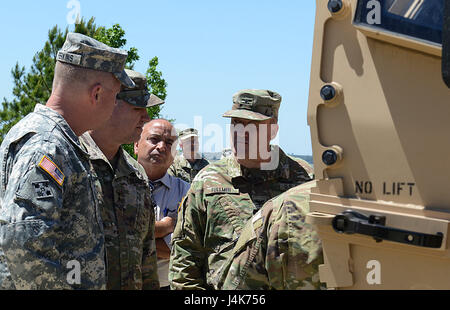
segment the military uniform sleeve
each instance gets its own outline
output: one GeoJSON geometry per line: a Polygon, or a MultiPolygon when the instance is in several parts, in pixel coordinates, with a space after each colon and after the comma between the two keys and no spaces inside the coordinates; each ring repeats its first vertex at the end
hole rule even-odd
{"type": "Polygon", "coordinates": [[[319,279],[318,267],[323,261],[321,243],[316,232],[310,224],[305,223],[305,217],[309,208],[309,203],[306,195],[302,200],[297,199],[293,201],[288,199],[283,201],[282,205],[273,215],[273,219],[268,228],[268,235],[266,255],[266,264],[265,268],[269,279],[270,287],[274,289],[285,289],[289,290],[308,289],[319,289],[321,286],[319,279]]]}
{"type": "Polygon", "coordinates": [[[222,289],[231,290],[279,289],[277,290],[316,289],[321,288],[318,272],[318,267],[323,261],[320,241],[317,234],[310,225],[305,223],[305,216],[309,209],[307,196],[296,195],[295,202],[280,196],[266,202],[260,211],[253,216],[247,223],[224,269],[222,289]]]}
{"type": "Polygon", "coordinates": [[[54,175],[54,177],[39,166],[45,154],[24,151],[18,154],[17,159],[12,168],[8,183],[5,190],[0,213],[1,228],[0,233],[0,244],[4,253],[4,259],[13,282],[16,289],[69,289],[73,288],[67,281],[69,271],[60,258],[61,245],[57,231],[60,225],[59,217],[63,199],[63,184],[60,183],[62,176],[54,175]]]}
{"type": "Polygon", "coordinates": [[[143,289],[146,290],[156,290],[160,288],[160,285],[157,270],[157,259],[155,237],[155,219],[154,206],[151,199],[149,193],[149,198],[147,201],[149,205],[150,213],[148,232],[144,240],[143,255],[142,267],[143,289]]]}
{"type": "Polygon", "coordinates": [[[224,290],[266,290],[270,289],[269,279],[265,267],[265,246],[267,243],[267,232],[273,207],[270,201],[249,220],[242,231],[230,257],[224,265],[224,269],[219,282],[219,287],[224,290]]]}
{"type": "Polygon", "coordinates": [[[204,249],[203,242],[204,231],[205,227],[206,211],[202,197],[202,182],[198,181],[193,183],[185,198],[180,204],[179,209],[178,220],[172,238],[172,247],[169,270],[169,280],[172,289],[207,289],[205,274],[205,262],[207,258],[207,254],[204,249]]]}

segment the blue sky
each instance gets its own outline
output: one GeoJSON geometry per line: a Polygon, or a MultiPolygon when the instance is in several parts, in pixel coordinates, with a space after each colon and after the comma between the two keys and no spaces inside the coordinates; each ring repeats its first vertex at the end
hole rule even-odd
{"type": "MultiPolygon", "coordinates": [[[[160,61],[159,68],[168,84],[168,96],[162,114],[170,118],[176,119],[176,123],[199,127],[205,135],[208,130],[221,128],[224,134],[222,146],[226,145],[227,140],[226,126],[230,121],[220,116],[232,106],[232,95],[239,90],[247,88],[268,89],[279,92],[283,98],[279,114],[280,133],[278,139],[280,145],[288,153],[311,155],[310,132],[306,122],[315,11],[315,1],[281,0],[241,0],[215,1],[197,0],[135,1],[131,2],[117,1],[96,1],[78,0],[84,18],[96,17],[96,25],[109,27],[118,22],[126,32],[127,48],[136,47],[141,58],[136,64],[135,71],[145,72],[152,57],[157,55],[160,61]]],[[[66,20],[73,9],[66,7],[70,0],[46,1],[0,1],[0,24],[2,31],[3,46],[0,59],[0,97],[12,98],[12,78],[10,72],[16,62],[27,68],[31,65],[34,54],[42,48],[50,28],[57,24],[61,29],[73,29],[66,20]]],[[[205,151],[220,151],[220,145],[212,145],[212,137],[204,135],[202,143],[205,151]]]]}

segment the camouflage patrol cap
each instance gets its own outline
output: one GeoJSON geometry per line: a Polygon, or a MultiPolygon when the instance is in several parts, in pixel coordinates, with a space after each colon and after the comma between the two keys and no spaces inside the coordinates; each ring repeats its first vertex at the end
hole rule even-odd
{"type": "Polygon", "coordinates": [[[247,89],[237,92],[233,97],[233,104],[232,109],[224,113],[222,117],[240,118],[258,121],[262,121],[274,118],[278,119],[278,112],[281,102],[281,97],[278,93],[268,90],[259,90],[247,89]]]}
{"type": "Polygon", "coordinates": [[[94,39],[79,33],[68,33],[64,45],[58,53],[57,56],[58,61],[85,68],[112,73],[125,87],[134,87],[134,83],[125,72],[124,69],[128,53],[119,49],[113,48],[94,39]]]}
{"type": "Polygon", "coordinates": [[[188,128],[188,129],[183,130],[178,133],[179,139],[183,140],[191,137],[198,137],[198,131],[196,129],[192,128],[188,128]]]}
{"type": "Polygon", "coordinates": [[[132,79],[135,84],[135,86],[131,88],[123,87],[120,92],[117,96],[117,98],[125,101],[130,104],[138,107],[145,108],[154,106],[159,105],[165,102],[159,98],[155,95],[149,93],[148,90],[147,80],[145,76],[138,72],[131,70],[125,69],[126,74],[132,79]]]}

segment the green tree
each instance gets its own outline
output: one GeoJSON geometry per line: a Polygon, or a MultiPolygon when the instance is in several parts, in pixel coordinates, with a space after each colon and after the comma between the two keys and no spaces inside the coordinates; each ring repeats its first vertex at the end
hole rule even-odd
{"type": "MultiPolygon", "coordinates": [[[[11,72],[13,79],[14,86],[12,92],[14,97],[11,102],[4,98],[2,104],[0,128],[0,143],[12,126],[29,113],[33,111],[36,104],[39,103],[45,104],[50,96],[57,53],[64,43],[68,28],[63,32],[56,26],[48,31],[48,39],[45,43],[43,49],[36,53],[33,59],[33,64],[28,72],[17,63],[11,72]]],[[[90,36],[94,36],[98,29],[94,22],[94,17],[87,22],[83,20],[75,26],[74,31],[82,33],[90,36]]]]}
{"type": "MultiPolygon", "coordinates": [[[[17,122],[29,113],[33,111],[37,103],[45,104],[50,97],[57,52],[61,49],[65,41],[66,36],[69,31],[68,26],[63,33],[56,25],[48,33],[48,39],[43,48],[35,54],[31,67],[28,71],[17,63],[11,72],[13,79],[14,86],[12,92],[14,98],[10,101],[4,98],[2,104],[2,110],[0,110],[0,143],[2,142],[5,135],[17,122]]],[[[95,23],[95,18],[92,18],[87,21],[83,18],[75,27],[73,31],[87,35],[115,48],[122,48],[126,45],[125,32],[118,23],[110,28],[102,27],[97,27],[95,23]]],[[[149,63],[149,68],[147,71],[147,77],[149,81],[149,90],[163,100],[166,96],[166,89],[167,84],[162,78],[162,74],[155,69],[158,64],[158,58],[154,57],[149,63]]],[[[133,47],[128,50],[128,56],[126,67],[132,69],[139,58],[137,48],[133,47]]],[[[159,117],[160,107],[148,108],[151,118],[155,118],[159,117]]],[[[126,149],[132,153],[132,150],[126,149]]]]}

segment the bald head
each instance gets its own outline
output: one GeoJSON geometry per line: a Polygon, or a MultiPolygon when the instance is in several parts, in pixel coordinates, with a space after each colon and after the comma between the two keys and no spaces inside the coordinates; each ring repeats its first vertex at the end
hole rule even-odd
{"type": "Polygon", "coordinates": [[[162,119],[153,119],[145,124],[143,128],[144,132],[147,128],[155,126],[161,126],[165,127],[171,131],[174,131],[176,136],[176,131],[173,126],[171,122],[165,119],[164,119],[160,118],[162,119]]]}
{"type": "Polygon", "coordinates": [[[145,169],[150,180],[156,180],[164,176],[170,166],[173,162],[176,149],[176,143],[177,137],[176,130],[170,122],[164,119],[155,119],[145,124],[139,141],[135,145],[135,152],[138,157],[138,161],[145,169]]]}

